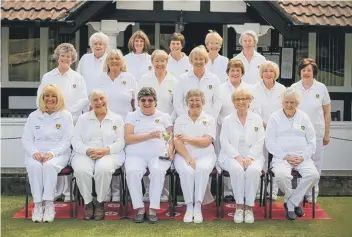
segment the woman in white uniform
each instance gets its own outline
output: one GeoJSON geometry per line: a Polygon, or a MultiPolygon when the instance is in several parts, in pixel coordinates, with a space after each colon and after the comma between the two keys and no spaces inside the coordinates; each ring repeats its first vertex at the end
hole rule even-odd
{"type": "MultiPolygon", "coordinates": [[[[259,74],[261,78],[261,81],[254,85],[253,90],[255,110],[262,117],[264,127],[265,129],[269,118],[271,114],[282,108],[282,101],[281,97],[282,93],[286,90],[285,86],[276,81],[279,76],[279,68],[277,64],[271,61],[267,61],[262,63],[259,70],[259,74]]],[[[275,177],[273,181],[273,186],[272,199],[275,200],[277,199],[278,188],[277,183],[275,177]]],[[[264,145],[264,155],[265,159],[264,170],[267,171],[268,161],[268,151],[264,145]]],[[[258,191],[258,195],[260,195],[260,188],[258,191]]]]}
{"type": "MultiPolygon", "coordinates": [[[[251,89],[252,87],[251,85],[246,83],[242,81],[242,77],[245,72],[244,66],[241,60],[230,59],[227,65],[226,72],[228,76],[228,80],[220,85],[220,96],[222,105],[219,116],[217,120],[217,136],[219,138],[223,119],[227,116],[232,113],[236,110],[233,104],[232,99],[232,93],[242,88],[246,88],[251,89]]],[[[224,202],[234,201],[232,190],[229,178],[225,177],[224,184],[224,197],[225,195],[224,202]]],[[[215,140],[215,146],[216,154],[220,153],[221,144],[220,143],[220,139],[215,140]]]]}
{"type": "Polygon", "coordinates": [[[179,175],[185,202],[187,206],[186,212],[183,220],[187,223],[190,222],[199,223],[203,222],[203,219],[201,207],[205,194],[208,182],[209,176],[215,166],[216,158],[213,142],[216,138],[216,126],[215,119],[203,111],[203,106],[205,102],[205,95],[203,91],[199,89],[192,89],[187,92],[185,100],[189,109],[187,114],[184,114],[178,117],[175,122],[175,137],[174,142],[177,153],[175,157],[175,167],[179,175]]]}
{"type": "Polygon", "coordinates": [[[124,148],[125,144],[124,137],[124,123],[122,118],[108,109],[107,95],[103,90],[93,89],[90,95],[91,106],[93,110],[81,115],[75,127],[72,140],[73,152],[72,162],[71,162],[78,187],[83,197],[85,205],[84,210],[84,220],[100,220],[104,219],[105,214],[104,209],[104,199],[108,194],[113,172],[124,164],[125,157],[124,148]],[[94,179],[97,198],[93,204],[92,189],[92,177],[94,179]]]}
{"type": "Polygon", "coordinates": [[[127,66],[127,70],[135,77],[137,84],[142,76],[146,73],[152,70],[151,57],[148,53],[150,46],[150,42],[146,34],[143,31],[139,30],[133,34],[129,40],[128,46],[130,53],[125,56],[125,61],[127,66]]]}
{"type": "Polygon", "coordinates": [[[249,84],[255,84],[260,81],[259,69],[261,64],[266,61],[265,57],[258,53],[255,49],[258,43],[258,38],[255,32],[251,30],[246,30],[248,31],[243,32],[240,37],[239,39],[239,43],[242,47],[242,52],[233,58],[236,59],[241,60],[245,66],[245,70],[246,72],[243,78],[243,81],[249,84]]]}
{"type": "MultiPolygon", "coordinates": [[[[68,43],[64,43],[59,45],[58,45],[54,52],[53,58],[57,60],[58,64],[58,67],[49,72],[45,73],[42,79],[39,87],[37,93],[37,104],[38,106],[39,97],[44,87],[49,84],[56,84],[61,90],[64,96],[66,108],[72,114],[74,125],[78,118],[82,113],[87,108],[89,103],[87,94],[86,85],[84,78],[78,73],[70,68],[71,64],[75,62],[77,58],[77,53],[73,45],[68,43]]],[[[65,203],[70,201],[70,187],[69,183],[70,181],[68,176],[60,176],[58,180],[56,197],[60,197],[63,193],[65,203]]]]}
{"type": "Polygon", "coordinates": [[[293,220],[304,215],[304,211],[299,205],[307,191],[317,183],[320,175],[313,163],[312,156],[315,152],[316,138],[313,125],[306,113],[297,109],[300,102],[300,95],[295,89],[291,87],[284,92],[282,98],[282,107],[284,108],[273,113],[270,117],[267,125],[265,143],[268,150],[273,156],[272,165],[274,173],[280,188],[285,194],[284,205],[288,219],[293,220]],[[291,183],[292,179],[291,170],[296,169],[302,177],[296,189],[292,189],[291,183]]]}
{"type": "Polygon", "coordinates": [[[150,181],[149,192],[150,202],[148,219],[149,223],[157,223],[158,219],[155,211],[160,208],[160,198],[162,191],[166,173],[170,166],[173,159],[174,151],[173,142],[171,138],[168,150],[169,160],[161,159],[158,157],[163,156],[165,148],[165,142],[161,137],[164,132],[172,133],[173,127],[171,117],[166,113],[156,110],[157,102],[157,94],[154,88],[150,87],[143,87],[138,93],[138,102],[140,109],[133,112],[128,113],[126,118],[125,133],[126,149],[125,147],[126,156],[126,160],[125,164],[127,183],[131,197],[133,208],[138,210],[134,222],[141,223],[145,221],[145,207],[143,201],[143,197],[141,181],[148,167],[149,171],[149,177],[150,181]]]}
{"type": "Polygon", "coordinates": [[[39,97],[39,104],[38,109],[30,114],[24,128],[24,133],[22,137],[22,142],[26,155],[26,168],[28,175],[34,204],[35,204],[32,214],[32,218],[33,222],[52,222],[55,217],[54,195],[57,182],[58,174],[67,164],[69,160],[71,152],[70,146],[73,129],[73,124],[72,115],[66,110],[63,95],[57,86],[50,84],[44,87],[39,97]]]}
{"type": "MultiPolygon", "coordinates": [[[[319,173],[321,173],[323,162],[323,154],[324,146],[328,145],[330,141],[331,108],[331,103],[329,94],[327,88],[323,83],[319,82],[315,79],[318,73],[318,68],[315,61],[312,59],[306,58],[301,61],[298,67],[298,71],[302,80],[292,85],[302,96],[302,100],[298,108],[306,113],[307,113],[314,126],[316,134],[316,149],[312,159],[319,173]]],[[[318,182],[315,187],[315,201],[317,198],[319,189],[318,182]]],[[[312,202],[312,197],[310,189],[307,196],[307,201],[312,202]]]]}
{"type": "Polygon", "coordinates": [[[208,31],[210,32],[206,35],[205,42],[206,47],[209,53],[208,57],[209,57],[208,63],[206,65],[206,69],[213,73],[217,75],[220,81],[220,83],[226,82],[228,76],[227,75],[226,71],[228,60],[228,58],[223,56],[219,54],[219,52],[222,46],[223,40],[221,36],[216,32],[211,30],[208,31]]]}
{"type": "Polygon", "coordinates": [[[250,111],[249,107],[253,97],[251,93],[248,89],[243,88],[232,93],[232,100],[236,111],[227,116],[223,121],[220,137],[221,145],[221,149],[219,159],[219,164],[221,168],[229,172],[232,188],[236,202],[236,211],[234,217],[234,223],[240,223],[244,222],[249,223],[254,223],[253,208],[255,204],[255,197],[260,181],[260,177],[264,162],[263,149],[264,139],[265,135],[264,131],[263,122],[260,116],[250,111]]]}
{"type": "Polygon", "coordinates": [[[109,40],[108,36],[101,32],[96,32],[89,38],[89,43],[92,53],[88,53],[83,55],[78,63],[77,72],[82,75],[86,83],[87,90],[87,94],[88,94],[99,85],[99,78],[103,71],[103,66],[107,55],[106,51],[109,44],[109,40]]]}
{"type": "Polygon", "coordinates": [[[204,91],[205,97],[204,111],[208,114],[212,116],[217,119],[219,113],[221,108],[220,89],[220,84],[218,76],[214,74],[209,72],[205,67],[208,62],[208,53],[204,46],[198,46],[192,50],[189,56],[190,62],[194,69],[182,75],[181,75],[180,79],[176,86],[175,90],[174,99],[174,109],[176,110],[177,116],[180,116],[188,113],[188,109],[185,98],[187,94],[190,89],[200,89],[204,91]]]}
{"type": "Polygon", "coordinates": [[[182,74],[187,72],[191,70],[192,68],[191,64],[189,63],[189,59],[187,55],[186,54],[182,52],[182,50],[185,44],[185,40],[184,36],[180,33],[175,32],[171,35],[170,42],[170,53],[168,57],[168,61],[167,70],[177,78],[179,78],[182,74]]]}

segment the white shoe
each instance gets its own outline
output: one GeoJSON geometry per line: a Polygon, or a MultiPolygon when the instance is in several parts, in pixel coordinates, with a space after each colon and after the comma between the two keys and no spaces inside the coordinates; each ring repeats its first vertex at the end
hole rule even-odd
{"type": "Polygon", "coordinates": [[[272,200],[276,201],[277,199],[277,194],[276,193],[272,193],[272,200]]]}
{"type": "Polygon", "coordinates": [[[143,202],[150,202],[149,197],[149,192],[146,192],[144,196],[143,197],[143,202]]]}
{"type": "Polygon", "coordinates": [[[113,195],[112,198],[112,202],[120,202],[120,195],[119,194],[117,195],[113,195]]]}
{"type": "Polygon", "coordinates": [[[203,217],[201,212],[197,212],[193,214],[193,222],[196,223],[202,223],[203,221],[203,217]]]}
{"type": "Polygon", "coordinates": [[[53,205],[49,205],[51,206],[45,206],[44,210],[43,221],[43,222],[47,222],[49,223],[54,221],[55,217],[55,206],[53,205]]]}
{"type": "Polygon", "coordinates": [[[43,207],[41,206],[35,206],[32,211],[32,221],[35,222],[42,222],[43,220],[43,207]]]}
{"type": "Polygon", "coordinates": [[[234,215],[234,222],[237,223],[242,223],[244,220],[244,213],[243,209],[236,209],[236,211],[234,215]]]}
{"type": "MultiPolygon", "coordinates": [[[[65,194],[64,201],[65,202],[70,202],[70,196],[68,195],[67,197],[65,194]]],[[[75,200],[73,195],[72,197],[72,201],[74,201],[75,200]]]]}
{"type": "Polygon", "coordinates": [[[193,222],[193,212],[186,212],[183,219],[184,222],[187,223],[193,222]]]}
{"type": "Polygon", "coordinates": [[[254,223],[254,215],[252,210],[246,210],[245,213],[245,223],[254,223]]]}
{"type": "MultiPolygon", "coordinates": [[[[312,195],[308,195],[310,196],[306,196],[306,200],[308,203],[312,203],[313,202],[312,197],[312,195]]],[[[317,196],[315,199],[315,203],[317,203],[317,196]]]]}
{"type": "Polygon", "coordinates": [[[162,194],[160,200],[160,202],[164,203],[169,201],[167,200],[169,200],[167,195],[163,194],[162,194]]]}

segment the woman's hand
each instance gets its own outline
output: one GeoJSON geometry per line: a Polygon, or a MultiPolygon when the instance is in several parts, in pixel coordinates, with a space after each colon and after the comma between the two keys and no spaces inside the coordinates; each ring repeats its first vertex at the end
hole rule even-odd
{"type": "Polygon", "coordinates": [[[244,169],[244,161],[242,157],[240,156],[236,156],[235,159],[244,169]]]}
{"type": "Polygon", "coordinates": [[[40,152],[37,152],[32,155],[33,159],[38,160],[36,161],[42,162],[43,158],[44,157],[42,157],[40,152]]]}
{"type": "Polygon", "coordinates": [[[174,153],[175,155],[174,147],[172,147],[170,146],[168,150],[169,158],[169,160],[172,160],[170,161],[174,160],[174,153]]]}
{"type": "Polygon", "coordinates": [[[192,157],[193,158],[190,158],[186,160],[188,165],[190,165],[194,170],[196,167],[196,159],[192,157]]]}
{"type": "Polygon", "coordinates": [[[323,138],[323,144],[324,146],[329,144],[330,140],[330,138],[329,134],[325,134],[323,138]]]}
{"type": "Polygon", "coordinates": [[[150,132],[149,135],[149,139],[154,139],[159,138],[160,140],[161,136],[161,132],[159,131],[152,131],[154,132],[150,132]]]}
{"type": "Polygon", "coordinates": [[[182,141],[184,143],[186,143],[191,139],[188,137],[183,134],[175,134],[175,138],[182,141]]]}
{"type": "Polygon", "coordinates": [[[246,169],[252,164],[253,160],[252,158],[248,157],[243,160],[244,168],[246,169]]]}
{"type": "Polygon", "coordinates": [[[54,157],[52,153],[45,153],[42,159],[42,162],[45,162],[53,158],[54,157]]]}

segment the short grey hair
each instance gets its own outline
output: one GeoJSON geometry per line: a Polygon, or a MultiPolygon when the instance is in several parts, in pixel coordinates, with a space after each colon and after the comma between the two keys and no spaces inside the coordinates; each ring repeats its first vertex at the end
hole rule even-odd
{"type": "Polygon", "coordinates": [[[205,95],[203,91],[204,90],[198,89],[192,89],[187,92],[185,100],[186,104],[188,104],[188,100],[192,97],[201,97],[202,104],[204,105],[205,103],[205,95]]]}
{"type": "Polygon", "coordinates": [[[157,101],[157,95],[156,90],[152,87],[143,87],[138,93],[137,97],[138,101],[143,97],[153,97],[153,99],[154,99],[156,103],[157,101]]]}
{"type": "Polygon", "coordinates": [[[299,105],[301,101],[301,94],[293,87],[288,87],[287,89],[283,90],[282,95],[281,93],[282,102],[284,101],[285,97],[290,96],[294,96],[296,99],[297,105],[299,105]]]}
{"type": "Polygon", "coordinates": [[[239,39],[239,43],[242,47],[242,40],[245,35],[249,35],[249,36],[253,37],[254,41],[254,44],[257,45],[258,43],[258,37],[256,33],[252,30],[248,30],[244,31],[241,35],[239,39]]]}
{"type": "Polygon", "coordinates": [[[72,63],[76,61],[77,59],[77,53],[73,45],[69,43],[63,43],[59,45],[58,45],[55,50],[53,55],[53,59],[58,60],[60,55],[64,53],[68,53],[71,52],[72,54],[72,63]]]}
{"type": "Polygon", "coordinates": [[[101,41],[106,47],[106,49],[109,43],[109,39],[107,35],[102,32],[97,32],[95,33],[90,37],[89,42],[90,47],[92,47],[93,46],[95,42],[97,42],[101,41]]]}
{"type": "Polygon", "coordinates": [[[108,97],[105,91],[104,91],[100,89],[94,89],[90,92],[89,96],[89,100],[91,104],[93,98],[96,96],[103,96],[107,99],[108,97]]]}

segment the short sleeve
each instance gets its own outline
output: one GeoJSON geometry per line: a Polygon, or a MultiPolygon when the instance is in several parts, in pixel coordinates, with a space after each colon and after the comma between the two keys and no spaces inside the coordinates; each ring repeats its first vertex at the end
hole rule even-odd
{"type": "Polygon", "coordinates": [[[125,124],[130,124],[134,126],[135,124],[136,119],[135,118],[136,114],[135,116],[136,112],[130,112],[126,115],[125,124]]]}
{"type": "Polygon", "coordinates": [[[215,141],[216,139],[216,125],[215,120],[214,118],[210,118],[208,121],[208,123],[206,127],[206,129],[204,133],[204,135],[208,135],[212,137],[215,141]]]}
{"type": "Polygon", "coordinates": [[[324,91],[323,102],[322,100],[323,105],[327,105],[331,103],[330,97],[326,86],[324,86],[324,91]]]}

